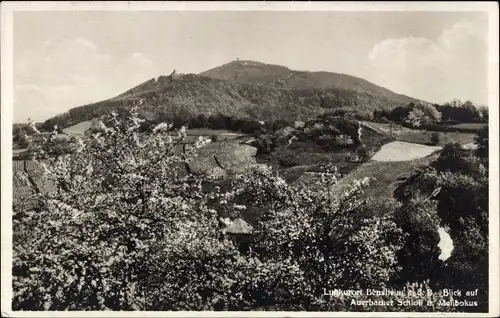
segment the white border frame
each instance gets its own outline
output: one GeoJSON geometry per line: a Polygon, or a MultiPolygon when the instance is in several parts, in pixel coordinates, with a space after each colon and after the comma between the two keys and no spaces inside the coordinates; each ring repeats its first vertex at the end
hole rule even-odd
{"type": "Polygon", "coordinates": [[[211,317],[306,317],[443,317],[494,317],[500,315],[499,288],[499,206],[498,202],[499,194],[499,76],[499,46],[498,37],[499,19],[497,2],[307,2],[147,2],[111,2],[99,1],[91,2],[25,2],[1,2],[1,138],[2,142],[1,161],[1,204],[2,208],[1,221],[2,226],[1,237],[1,270],[2,274],[1,287],[1,300],[2,316],[9,317],[169,317],[190,317],[194,316],[211,317]],[[68,312],[24,312],[11,310],[12,280],[11,268],[12,260],[12,152],[11,142],[12,138],[13,88],[13,13],[17,11],[56,11],[232,11],[485,11],[489,12],[489,94],[490,128],[489,223],[489,314],[443,313],[418,313],[400,312],[396,313],[316,312],[103,312],[86,312],[82,311],[68,312]]]}

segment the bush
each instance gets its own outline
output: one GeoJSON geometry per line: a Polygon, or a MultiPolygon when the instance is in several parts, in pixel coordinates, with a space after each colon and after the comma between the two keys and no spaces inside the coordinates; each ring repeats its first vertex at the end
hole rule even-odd
{"type": "Polygon", "coordinates": [[[477,133],[474,139],[474,142],[477,146],[478,147],[475,152],[475,155],[482,159],[486,161],[486,167],[488,166],[487,161],[488,163],[489,149],[489,128],[487,124],[486,126],[482,127],[477,133]]]}
{"type": "Polygon", "coordinates": [[[443,148],[437,160],[432,165],[441,171],[448,171],[457,172],[461,170],[466,169],[469,165],[467,161],[462,157],[465,155],[465,151],[460,144],[456,143],[447,143],[443,148]]]}
{"type": "Polygon", "coordinates": [[[335,170],[324,173],[313,191],[308,188],[297,188],[291,187],[269,169],[259,169],[249,176],[241,176],[234,180],[234,186],[239,185],[241,192],[233,194],[232,201],[263,211],[259,217],[255,231],[255,251],[261,255],[261,259],[279,263],[285,262],[296,267],[296,275],[304,278],[293,280],[299,282],[307,282],[307,287],[300,284],[289,287],[290,297],[298,298],[306,310],[327,310],[335,308],[339,304],[323,299],[323,290],[335,286],[340,289],[352,289],[378,287],[385,285],[399,268],[395,261],[395,252],[399,248],[401,233],[389,216],[374,218],[366,205],[360,200],[361,190],[369,180],[363,180],[355,183],[342,195],[335,197],[331,191],[334,180],[335,170]]]}
{"type": "Polygon", "coordinates": [[[287,152],[283,152],[279,154],[279,164],[284,167],[290,167],[300,165],[300,163],[297,159],[295,155],[292,153],[287,152]]]}
{"type": "Polygon", "coordinates": [[[370,158],[373,154],[373,152],[369,151],[366,146],[362,144],[363,145],[358,146],[357,150],[356,148],[356,153],[358,156],[360,161],[364,161],[370,158]]]}
{"type": "Polygon", "coordinates": [[[335,137],[335,145],[337,145],[343,147],[348,147],[353,145],[354,143],[354,142],[351,137],[343,134],[340,135],[336,136],[335,137]]]}
{"type": "Polygon", "coordinates": [[[419,104],[413,107],[412,107],[410,111],[406,117],[405,116],[404,122],[408,124],[412,127],[420,127],[424,125],[434,124],[441,121],[441,114],[434,106],[426,104],[419,104]]]}
{"type": "Polygon", "coordinates": [[[19,147],[20,148],[28,148],[29,144],[30,144],[29,139],[27,132],[23,128],[19,127],[15,127],[13,130],[13,143],[19,147]]]}
{"type": "Polygon", "coordinates": [[[447,139],[445,134],[441,132],[433,132],[431,136],[431,143],[434,145],[443,145],[447,143],[447,139]]]}
{"type": "Polygon", "coordinates": [[[269,154],[274,150],[276,146],[274,142],[269,136],[265,135],[260,135],[253,143],[253,147],[254,145],[257,149],[257,155],[262,155],[269,154]]]}

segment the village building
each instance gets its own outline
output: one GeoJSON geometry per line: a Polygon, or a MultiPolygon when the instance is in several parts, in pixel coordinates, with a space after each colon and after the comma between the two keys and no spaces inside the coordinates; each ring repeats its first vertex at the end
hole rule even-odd
{"type": "Polygon", "coordinates": [[[221,232],[229,236],[231,240],[235,243],[240,251],[247,254],[250,250],[250,244],[252,239],[253,227],[241,218],[237,218],[233,220],[226,220],[222,221],[225,226],[223,228],[221,232]]]}

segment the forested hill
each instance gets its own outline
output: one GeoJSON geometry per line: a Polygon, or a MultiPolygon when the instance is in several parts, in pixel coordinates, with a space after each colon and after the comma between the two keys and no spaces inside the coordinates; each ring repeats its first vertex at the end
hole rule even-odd
{"type": "Polygon", "coordinates": [[[364,79],[349,75],[322,71],[318,72],[302,71],[292,70],[284,66],[268,64],[252,61],[234,61],[214,68],[199,74],[201,75],[219,79],[250,84],[260,84],[282,88],[297,89],[336,89],[348,91],[354,91],[358,93],[368,93],[373,95],[385,97],[395,102],[406,103],[416,102],[416,99],[403,95],[395,93],[385,88],[376,85],[364,79]]]}
{"type": "Polygon", "coordinates": [[[116,97],[96,103],[74,108],[68,112],[45,121],[44,128],[50,129],[55,123],[64,128],[128,106],[139,99],[144,99],[143,115],[152,119],[172,120],[179,117],[188,120],[201,114],[208,116],[218,113],[243,119],[248,118],[269,121],[281,119],[286,120],[303,120],[332,108],[343,107],[351,107],[361,111],[371,112],[376,109],[389,109],[419,100],[397,94],[358,78],[346,75],[323,72],[295,72],[281,66],[267,65],[255,62],[244,62],[236,61],[197,75],[193,74],[181,75],[173,74],[152,79],[137,86],[116,97]],[[293,76],[283,78],[291,72],[293,76]]]}

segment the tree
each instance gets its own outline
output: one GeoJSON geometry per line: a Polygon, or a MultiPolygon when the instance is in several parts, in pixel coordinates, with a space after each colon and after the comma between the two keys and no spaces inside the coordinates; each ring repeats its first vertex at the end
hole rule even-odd
{"type": "Polygon", "coordinates": [[[442,114],[443,121],[453,124],[462,123],[469,123],[482,122],[487,121],[487,110],[485,114],[482,108],[484,107],[477,107],[470,101],[462,102],[456,99],[451,102],[448,102],[442,105],[436,106],[436,107],[442,114]]]}
{"type": "Polygon", "coordinates": [[[446,144],[446,135],[442,132],[433,132],[431,136],[431,143],[435,145],[439,145],[446,144]]]}
{"type": "Polygon", "coordinates": [[[463,103],[463,102],[455,98],[455,100],[454,98],[451,102],[447,103],[449,104],[453,107],[462,107],[463,103]]]}
{"type": "Polygon", "coordinates": [[[471,113],[473,113],[477,112],[477,109],[471,101],[468,100],[464,102],[461,107],[462,107],[471,113]]]}
{"type": "Polygon", "coordinates": [[[456,172],[460,171],[464,169],[468,169],[469,165],[467,161],[464,158],[464,154],[465,152],[462,147],[459,143],[447,143],[443,148],[438,158],[433,162],[433,166],[442,171],[447,171],[456,172]]]}
{"type": "Polygon", "coordinates": [[[407,106],[399,106],[394,108],[389,114],[388,119],[389,119],[396,122],[403,122],[408,116],[410,112],[414,107],[414,106],[413,102],[407,106]]]}
{"type": "Polygon", "coordinates": [[[409,124],[414,127],[419,127],[423,125],[432,124],[437,123],[441,121],[441,114],[434,106],[427,104],[417,104],[410,112],[405,120],[409,124]]]}
{"type": "MultiPolygon", "coordinates": [[[[40,203],[40,209],[35,211],[16,211],[25,217],[17,231],[24,233],[16,243],[14,253],[15,293],[13,308],[52,309],[149,309],[155,296],[144,280],[152,275],[156,267],[148,266],[152,253],[160,247],[156,244],[183,230],[195,232],[206,239],[208,252],[214,255],[220,252],[231,254],[229,241],[219,241],[217,229],[218,220],[215,211],[207,207],[208,196],[201,191],[202,180],[182,173],[182,167],[196,151],[188,150],[186,157],[181,153],[176,152],[176,145],[186,136],[183,130],[176,139],[167,134],[171,125],[157,125],[149,139],[143,142],[139,140],[137,132],[140,126],[136,108],[132,108],[130,117],[124,122],[118,121],[116,115],[110,117],[100,131],[74,142],[75,153],[50,159],[44,166],[46,179],[52,182],[57,191],[40,193],[35,197],[40,203]],[[215,245],[207,244],[211,239],[215,245]]],[[[177,236],[176,244],[171,243],[171,251],[183,252],[192,241],[188,236],[177,236]]],[[[48,153],[44,146],[49,146],[50,137],[35,155],[48,153]]],[[[168,267],[166,259],[162,259],[162,266],[168,267]]],[[[180,258],[176,264],[184,264],[180,258]]]]}
{"type": "Polygon", "coordinates": [[[13,142],[19,146],[21,148],[27,148],[29,145],[29,139],[27,135],[27,132],[21,127],[14,127],[13,130],[13,142]]]}
{"type": "Polygon", "coordinates": [[[330,303],[322,297],[323,289],[332,286],[343,289],[383,286],[398,269],[395,259],[395,252],[399,247],[400,231],[390,218],[373,218],[368,211],[365,202],[360,199],[361,189],[366,185],[367,179],[354,184],[338,197],[331,190],[335,180],[335,169],[323,174],[321,180],[313,187],[297,189],[288,185],[277,175],[270,170],[264,168],[255,172],[250,176],[240,176],[234,180],[234,185],[238,184],[240,188],[229,195],[230,202],[246,205],[248,214],[255,210],[265,211],[257,218],[255,252],[261,255],[260,259],[282,264],[293,264],[307,283],[307,286],[298,285],[288,291],[290,297],[296,297],[306,310],[323,310],[332,309],[339,305],[332,298],[330,303]]]}
{"type": "Polygon", "coordinates": [[[488,123],[489,119],[489,108],[486,106],[482,106],[478,108],[480,120],[482,122],[488,123]]]}
{"type": "Polygon", "coordinates": [[[474,139],[474,142],[477,146],[478,147],[475,152],[475,155],[482,159],[486,161],[486,167],[488,167],[489,147],[489,128],[487,124],[480,129],[479,129],[474,139]]]}
{"type": "Polygon", "coordinates": [[[413,127],[420,127],[422,124],[422,119],[425,115],[423,111],[419,109],[413,109],[408,115],[405,120],[406,123],[413,127]]]}

